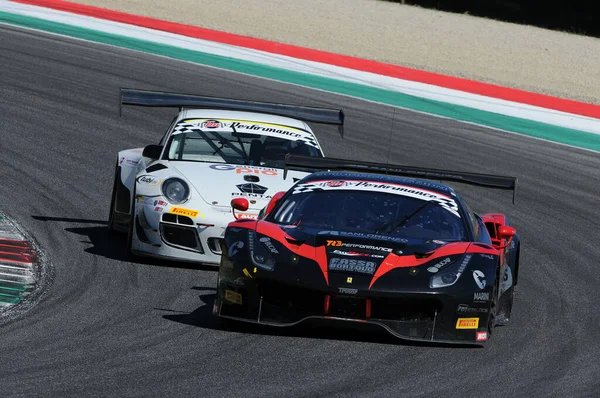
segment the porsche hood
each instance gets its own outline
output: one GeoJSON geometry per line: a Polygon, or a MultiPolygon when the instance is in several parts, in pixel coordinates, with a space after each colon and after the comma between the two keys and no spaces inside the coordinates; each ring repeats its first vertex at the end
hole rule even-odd
{"type": "Polygon", "coordinates": [[[288,190],[293,184],[308,173],[290,172],[285,180],[282,169],[245,165],[236,165],[221,163],[209,163],[173,161],[169,163],[169,167],[175,170],[184,177],[208,204],[215,206],[229,207],[231,199],[238,197],[246,197],[250,202],[250,210],[258,211],[267,205],[269,201],[276,192],[288,190]]]}

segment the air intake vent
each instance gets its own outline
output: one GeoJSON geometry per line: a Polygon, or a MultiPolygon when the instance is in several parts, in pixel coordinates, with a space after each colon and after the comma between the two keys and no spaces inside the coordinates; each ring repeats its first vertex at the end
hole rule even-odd
{"type": "Polygon", "coordinates": [[[162,218],[163,222],[175,223],[180,224],[193,226],[194,224],[193,220],[190,218],[186,216],[173,214],[169,213],[163,213],[162,218]]]}
{"type": "Polygon", "coordinates": [[[204,252],[201,244],[198,238],[195,228],[186,227],[162,223],[160,224],[162,239],[168,244],[183,247],[203,253],[204,252]]]}
{"type": "Polygon", "coordinates": [[[145,171],[148,173],[150,173],[159,170],[167,168],[168,167],[162,164],[158,163],[148,167],[145,171]]]}

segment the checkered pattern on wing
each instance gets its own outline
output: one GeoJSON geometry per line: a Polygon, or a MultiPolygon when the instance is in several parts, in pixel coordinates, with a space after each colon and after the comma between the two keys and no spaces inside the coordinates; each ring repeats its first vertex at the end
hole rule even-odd
{"type": "Polygon", "coordinates": [[[197,124],[187,123],[181,123],[177,125],[176,125],[174,129],[174,134],[191,133],[191,132],[198,131],[198,128],[197,124]]]}

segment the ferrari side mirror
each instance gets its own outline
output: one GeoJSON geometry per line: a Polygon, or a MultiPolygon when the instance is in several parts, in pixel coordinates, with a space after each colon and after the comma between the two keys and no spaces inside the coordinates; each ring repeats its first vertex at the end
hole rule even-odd
{"type": "Polygon", "coordinates": [[[516,234],[516,229],[512,227],[508,226],[500,226],[498,229],[498,235],[500,239],[512,239],[516,234]]]}

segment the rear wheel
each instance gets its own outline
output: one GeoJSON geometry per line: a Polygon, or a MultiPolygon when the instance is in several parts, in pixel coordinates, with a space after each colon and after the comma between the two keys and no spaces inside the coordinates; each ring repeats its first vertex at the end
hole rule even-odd
{"type": "MultiPolygon", "coordinates": [[[[498,297],[497,297],[499,285],[499,278],[496,274],[496,279],[494,284],[494,288],[492,294],[492,302],[490,306],[490,311],[488,319],[488,339],[492,334],[493,329],[497,323],[496,318],[498,311],[498,297]]],[[[497,275],[499,271],[499,266],[498,268],[497,275]]]]}

